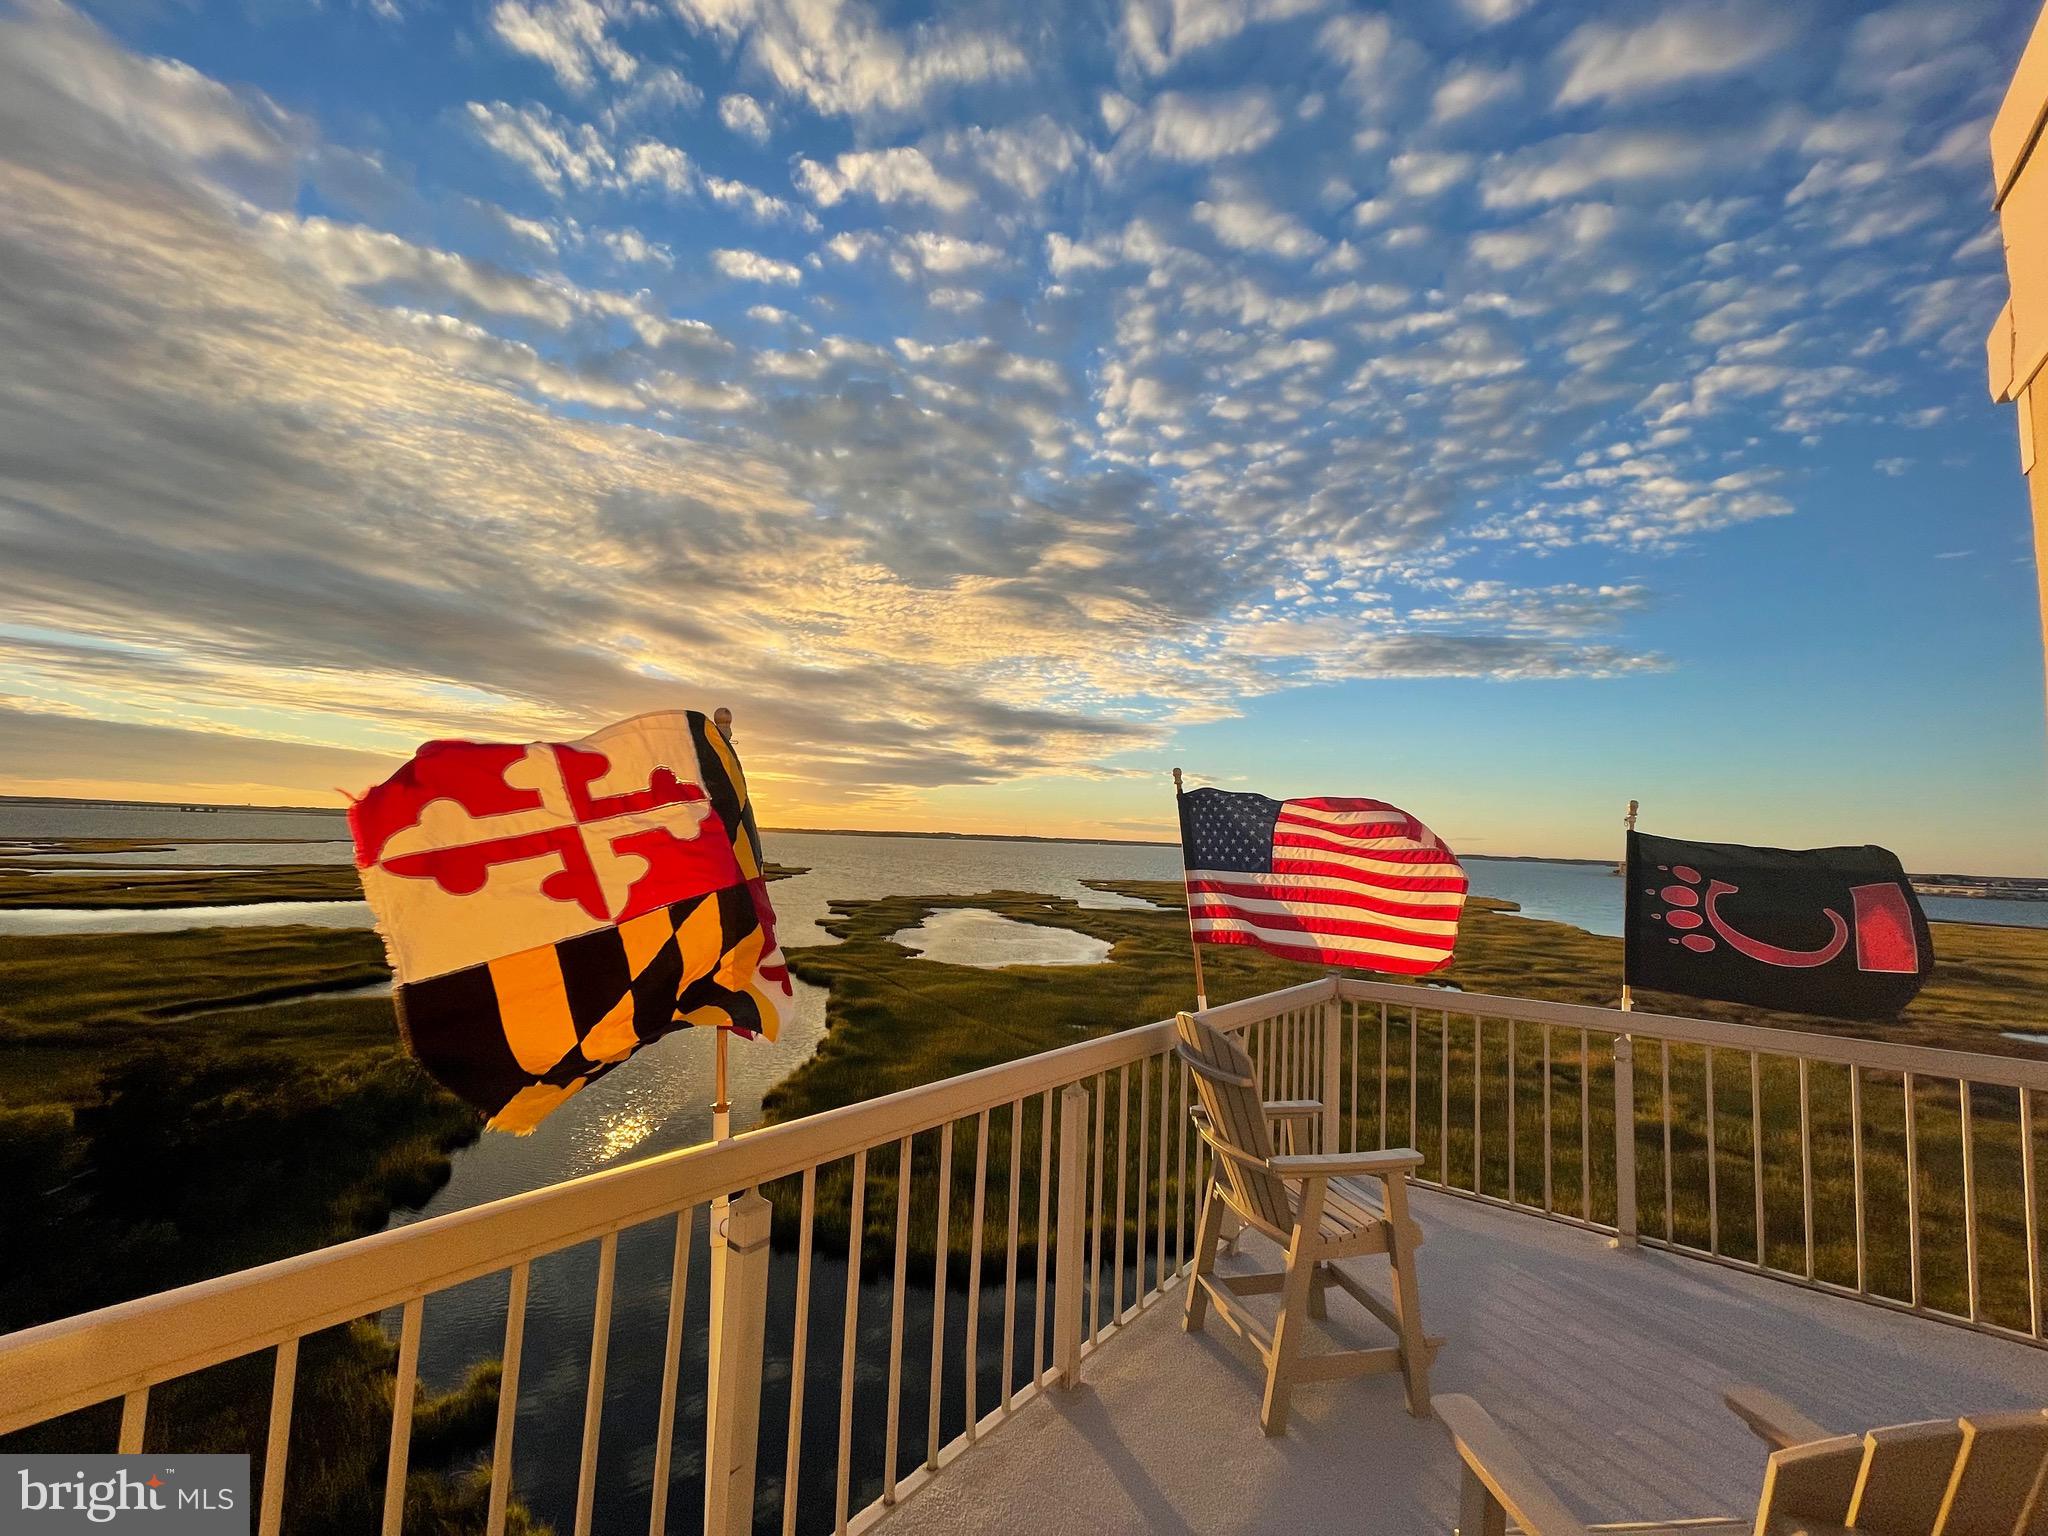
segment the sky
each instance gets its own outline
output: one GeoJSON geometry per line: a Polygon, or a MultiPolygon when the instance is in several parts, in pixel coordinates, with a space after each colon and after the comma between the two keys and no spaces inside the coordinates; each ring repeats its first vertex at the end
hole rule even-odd
{"type": "Polygon", "coordinates": [[[1468,853],[1607,856],[1630,796],[1660,834],[1799,846],[1879,841],[1919,869],[2048,874],[2041,636],[2012,411],[1987,399],[1982,342],[2005,290],[1984,137],[2034,10],[2015,0],[1618,0],[1608,3],[1141,0],[898,8],[853,0],[107,0],[0,1],[0,792],[337,805],[430,738],[562,739],[647,708],[729,706],[767,824],[1171,838],[1170,766],[1222,787],[1393,799],[1468,853]]]}

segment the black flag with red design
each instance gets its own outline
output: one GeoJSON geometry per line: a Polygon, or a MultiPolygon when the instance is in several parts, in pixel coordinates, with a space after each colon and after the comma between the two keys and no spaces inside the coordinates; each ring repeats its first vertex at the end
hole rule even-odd
{"type": "Polygon", "coordinates": [[[1933,967],[1929,927],[1899,859],[1876,845],[1793,850],[1685,841],[1628,833],[1624,980],[1636,988],[1851,1020],[1891,1020],[1914,998],[1933,967]]]}

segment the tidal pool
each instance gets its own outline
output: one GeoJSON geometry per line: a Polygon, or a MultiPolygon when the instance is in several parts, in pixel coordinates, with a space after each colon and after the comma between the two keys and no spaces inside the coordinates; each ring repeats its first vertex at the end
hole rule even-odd
{"type": "Polygon", "coordinates": [[[1091,965],[1106,962],[1112,946],[1109,942],[1067,929],[1024,923],[978,907],[934,911],[919,925],[897,931],[891,938],[928,960],[979,968],[997,968],[1014,965],[1091,965]]]}
{"type": "Polygon", "coordinates": [[[320,901],[265,902],[212,906],[187,906],[149,909],[33,908],[0,911],[0,935],[161,933],[201,928],[303,926],[327,928],[371,928],[374,922],[364,901],[320,901]]]}

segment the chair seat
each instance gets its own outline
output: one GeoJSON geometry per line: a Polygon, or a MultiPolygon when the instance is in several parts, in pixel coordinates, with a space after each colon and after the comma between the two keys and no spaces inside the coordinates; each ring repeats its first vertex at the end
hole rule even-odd
{"type": "MultiPolygon", "coordinates": [[[[1320,1247],[1337,1250],[1335,1258],[1386,1252],[1388,1225],[1377,1180],[1354,1177],[1340,1177],[1327,1180],[1318,1234],[1320,1247]]],[[[1411,1218],[1405,1225],[1410,1247],[1423,1243],[1423,1228],[1411,1218]]],[[[1303,1187],[1294,1184],[1287,1192],[1291,1214],[1298,1219],[1303,1187]]]]}
{"type": "MultiPolygon", "coordinates": [[[[1383,1225],[1386,1219],[1379,1199],[1363,1179],[1343,1177],[1329,1179],[1318,1234],[1325,1241],[1341,1241],[1365,1234],[1383,1225]]],[[[1298,1216],[1302,1190],[1301,1185],[1293,1185],[1289,1190],[1290,1208],[1298,1216]]]]}

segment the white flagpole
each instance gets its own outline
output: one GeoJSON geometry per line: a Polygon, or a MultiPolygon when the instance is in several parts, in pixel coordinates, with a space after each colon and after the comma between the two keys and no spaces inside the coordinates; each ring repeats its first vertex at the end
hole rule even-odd
{"type": "MultiPolygon", "coordinates": [[[[1188,892],[1187,881],[1187,850],[1184,844],[1182,848],[1183,866],[1184,900],[1187,910],[1197,998],[1197,1011],[1207,1011],[1206,991],[1199,943],[1195,933],[1191,897],[1188,892]]],[[[1177,805],[1183,793],[1182,781],[1183,777],[1182,769],[1176,765],[1172,770],[1177,805]]]]}
{"type": "MultiPolygon", "coordinates": [[[[719,1027],[715,1032],[715,1096],[713,1108],[713,1123],[714,1141],[730,1140],[730,1107],[728,1091],[728,1063],[729,1029],[719,1027]]],[[[720,706],[713,715],[713,723],[730,746],[732,738],[732,711],[720,706]]]]}
{"type": "MultiPolygon", "coordinates": [[[[1624,958],[1624,973],[1620,1005],[1621,1011],[1632,1011],[1633,1004],[1631,987],[1627,979],[1626,942],[1625,937],[1624,958]]],[[[1623,823],[1627,832],[1633,832],[1636,826],[1639,804],[1637,800],[1629,799],[1623,823]]],[[[1624,913],[1631,893],[1627,889],[1628,868],[1626,842],[1621,867],[1624,883],[1624,913]]]]}

